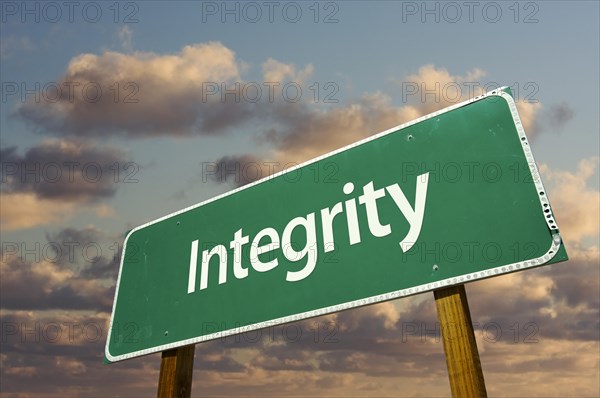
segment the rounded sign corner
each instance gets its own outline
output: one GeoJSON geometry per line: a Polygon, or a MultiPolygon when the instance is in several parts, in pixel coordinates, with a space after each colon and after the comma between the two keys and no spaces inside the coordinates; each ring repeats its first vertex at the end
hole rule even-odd
{"type": "Polygon", "coordinates": [[[538,266],[550,263],[553,259],[559,252],[561,249],[565,250],[562,238],[557,230],[553,230],[551,234],[551,241],[550,246],[546,252],[546,253],[541,256],[530,261],[536,262],[538,266]]]}
{"type": "Polygon", "coordinates": [[[504,99],[514,115],[515,113],[519,114],[516,111],[516,102],[509,88],[504,87],[493,91],[491,92],[491,96],[495,96],[504,99]]]}
{"type": "MultiPolygon", "coordinates": [[[[108,342],[107,341],[104,352],[104,364],[111,364],[120,360],[119,356],[114,356],[110,353],[109,349],[110,349],[108,342]]],[[[109,331],[109,335],[108,339],[110,339],[110,333],[109,331]]]]}
{"type": "Polygon", "coordinates": [[[130,237],[141,228],[141,226],[132,229],[127,232],[124,239],[124,243],[123,247],[126,248],[126,245],[130,237]]]}

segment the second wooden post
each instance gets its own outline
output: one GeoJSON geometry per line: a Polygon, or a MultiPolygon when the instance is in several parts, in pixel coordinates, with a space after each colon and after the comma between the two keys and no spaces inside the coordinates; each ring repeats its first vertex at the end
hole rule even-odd
{"type": "Polygon", "coordinates": [[[486,389],[469,309],[464,285],[458,285],[434,291],[434,295],[441,329],[451,389],[453,397],[487,397],[486,389]]]}

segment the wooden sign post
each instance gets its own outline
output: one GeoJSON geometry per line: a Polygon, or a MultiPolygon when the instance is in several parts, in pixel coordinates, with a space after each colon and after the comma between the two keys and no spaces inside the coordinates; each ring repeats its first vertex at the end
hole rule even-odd
{"type": "Polygon", "coordinates": [[[440,323],[450,383],[453,397],[487,397],[486,389],[469,309],[464,284],[454,286],[434,291],[434,295],[440,323]]]}
{"type": "Polygon", "coordinates": [[[159,398],[190,398],[192,381],[195,345],[190,345],[179,348],[163,351],[162,355],[157,396],[159,398]]]}

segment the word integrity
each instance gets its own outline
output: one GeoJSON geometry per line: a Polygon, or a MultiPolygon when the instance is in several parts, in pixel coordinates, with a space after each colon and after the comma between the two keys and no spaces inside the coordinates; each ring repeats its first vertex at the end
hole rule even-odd
{"type": "MultiPolygon", "coordinates": [[[[228,247],[234,252],[231,261],[228,257],[227,246],[220,244],[199,253],[199,239],[191,242],[188,284],[188,294],[195,292],[198,285],[197,275],[198,261],[201,260],[199,290],[207,289],[209,284],[209,268],[211,264],[219,264],[218,285],[226,283],[230,264],[235,278],[242,279],[248,277],[250,268],[257,272],[269,272],[279,265],[277,254],[279,250],[288,261],[296,262],[306,259],[306,263],[300,271],[287,271],[285,281],[292,282],[303,280],[314,271],[318,258],[317,226],[321,228],[323,240],[322,245],[323,254],[334,250],[336,235],[333,224],[335,218],[345,215],[348,234],[349,245],[361,244],[361,232],[356,203],[365,207],[368,229],[374,237],[383,237],[392,233],[391,224],[382,224],[378,211],[378,200],[389,195],[409,224],[409,229],[406,235],[399,243],[401,251],[407,252],[416,242],[421,230],[425,209],[429,172],[416,177],[416,186],[415,202],[412,206],[398,183],[376,189],[373,180],[363,186],[360,195],[310,213],[303,217],[296,217],[289,221],[281,233],[271,227],[263,228],[252,239],[240,228],[234,232],[228,247]],[[298,228],[304,231],[306,242],[301,251],[292,246],[292,236],[298,228]],[[242,262],[242,248],[249,243],[249,258],[242,262]],[[320,223],[316,222],[320,215],[320,223]],[[272,256],[264,256],[269,252],[272,256]]],[[[342,188],[344,195],[351,195],[355,188],[353,182],[347,182],[342,188]]]]}

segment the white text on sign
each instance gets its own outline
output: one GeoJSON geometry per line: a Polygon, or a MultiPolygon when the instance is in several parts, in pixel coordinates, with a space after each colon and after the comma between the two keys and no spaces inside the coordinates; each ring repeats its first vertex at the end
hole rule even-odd
{"type": "MultiPolygon", "coordinates": [[[[394,184],[376,190],[372,181],[364,185],[362,194],[356,198],[352,198],[320,210],[321,225],[323,240],[322,246],[324,254],[334,250],[335,238],[333,224],[335,217],[345,212],[347,221],[349,245],[361,244],[361,237],[356,200],[365,207],[369,232],[376,237],[383,237],[392,233],[391,224],[382,224],[378,212],[377,201],[389,194],[400,211],[406,219],[410,226],[406,235],[399,243],[402,252],[410,250],[420,234],[424,215],[429,173],[424,173],[417,177],[416,186],[415,203],[413,207],[398,184],[394,184]]],[[[316,212],[312,212],[303,217],[297,217],[289,221],[281,235],[273,228],[267,227],[257,233],[250,244],[250,266],[257,272],[267,272],[277,267],[279,262],[277,257],[264,261],[260,260],[261,256],[281,248],[284,256],[288,261],[296,262],[306,258],[306,263],[301,270],[287,272],[285,281],[292,282],[299,281],[309,276],[315,268],[317,261],[317,235],[316,212]],[[300,251],[292,247],[292,235],[297,228],[303,228],[307,242],[300,251]]],[[[214,255],[218,258],[219,270],[219,285],[227,282],[229,263],[227,249],[224,245],[217,245],[201,252],[200,290],[207,289],[210,262],[214,255]]],[[[242,247],[251,241],[241,228],[234,233],[229,246],[233,251],[233,274],[238,279],[248,278],[249,268],[242,260],[242,247]]],[[[195,292],[197,285],[198,240],[193,240],[191,246],[188,285],[188,293],[195,292]]],[[[348,182],[343,187],[344,194],[349,195],[354,192],[354,183],[348,182]]]]}

